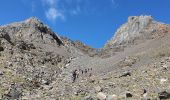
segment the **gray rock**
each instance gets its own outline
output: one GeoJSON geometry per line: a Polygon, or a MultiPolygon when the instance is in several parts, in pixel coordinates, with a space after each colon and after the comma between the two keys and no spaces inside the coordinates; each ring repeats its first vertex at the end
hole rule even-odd
{"type": "Polygon", "coordinates": [[[168,91],[164,91],[159,93],[158,92],[159,98],[160,99],[162,100],[163,99],[170,99],[170,93],[166,92],[168,91]]]}
{"type": "Polygon", "coordinates": [[[103,89],[99,86],[96,86],[94,87],[96,92],[101,92],[102,90],[103,89]]]}
{"type": "Polygon", "coordinates": [[[120,96],[123,100],[124,97],[124,99],[133,97],[134,96],[130,93],[132,92],[127,91],[122,93],[121,92],[120,96]]]}
{"type": "Polygon", "coordinates": [[[85,96],[82,100],[94,100],[91,95],[87,95],[89,96],[85,96]]]}
{"type": "Polygon", "coordinates": [[[116,95],[109,95],[107,98],[107,100],[118,100],[118,96],[116,95]]]}
{"type": "Polygon", "coordinates": [[[4,73],[4,72],[0,70],[0,76],[5,74],[4,73]]]}
{"type": "Polygon", "coordinates": [[[107,96],[107,95],[102,92],[100,92],[97,94],[97,98],[100,100],[106,100],[107,96]]]}
{"type": "Polygon", "coordinates": [[[122,77],[131,76],[131,72],[127,71],[123,72],[119,77],[122,77]]]}
{"type": "Polygon", "coordinates": [[[4,49],[4,48],[0,46],[0,52],[5,50],[4,49]]]}
{"type": "Polygon", "coordinates": [[[22,91],[21,86],[20,86],[17,84],[12,84],[11,87],[10,91],[9,91],[7,95],[6,93],[3,97],[3,99],[12,99],[12,100],[16,99],[20,99],[22,95],[22,91]]]}

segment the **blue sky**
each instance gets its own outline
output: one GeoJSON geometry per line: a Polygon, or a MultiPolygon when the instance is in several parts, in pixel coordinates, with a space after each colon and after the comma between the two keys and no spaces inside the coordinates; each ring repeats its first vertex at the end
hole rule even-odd
{"type": "Polygon", "coordinates": [[[9,23],[24,20],[32,16],[36,16],[38,18],[50,27],[55,32],[62,36],[65,36],[73,40],[79,40],[86,44],[91,46],[95,48],[101,48],[106,42],[108,40],[113,36],[115,32],[121,25],[127,21],[128,16],[148,15],[152,15],[155,20],[163,22],[169,24],[170,22],[170,0],[1,0],[0,7],[0,25],[8,24],[9,23]]]}

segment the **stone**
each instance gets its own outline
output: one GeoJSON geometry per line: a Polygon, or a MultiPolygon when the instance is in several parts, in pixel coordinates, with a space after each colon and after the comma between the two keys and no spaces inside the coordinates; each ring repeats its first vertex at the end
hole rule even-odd
{"type": "Polygon", "coordinates": [[[4,73],[4,72],[0,70],[0,76],[5,74],[4,73]]]}
{"type": "Polygon", "coordinates": [[[4,48],[0,46],[0,51],[4,51],[4,48]]]}
{"type": "Polygon", "coordinates": [[[24,96],[23,95],[22,100],[29,100],[30,98],[26,96],[24,96]]]}
{"type": "Polygon", "coordinates": [[[96,92],[101,92],[102,90],[103,89],[99,86],[95,86],[97,87],[94,87],[96,92]]]}
{"type": "Polygon", "coordinates": [[[170,93],[166,91],[165,91],[158,93],[159,97],[159,99],[162,99],[160,100],[165,99],[170,99],[170,93]]]}
{"type": "Polygon", "coordinates": [[[122,73],[123,74],[119,76],[122,77],[131,76],[131,72],[127,71],[126,71],[122,73]]]}
{"type": "Polygon", "coordinates": [[[47,85],[49,85],[49,82],[46,80],[42,80],[42,82],[40,83],[47,85]]]}
{"type": "Polygon", "coordinates": [[[69,63],[64,66],[67,67],[70,65],[70,64],[69,63]]]}
{"type": "Polygon", "coordinates": [[[107,98],[107,100],[118,100],[118,96],[114,94],[113,95],[109,95],[107,98]]]}
{"type": "Polygon", "coordinates": [[[163,84],[167,81],[169,80],[165,78],[161,78],[160,80],[160,84],[163,84]]]}
{"type": "Polygon", "coordinates": [[[126,98],[130,98],[134,95],[130,94],[132,93],[128,91],[121,93],[120,97],[125,99],[126,98]]]}
{"type": "Polygon", "coordinates": [[[145,98],[146,98],[148,94],[146,90],[144,89],[141,95],[145,98]]]}
{"type": "Polygon", "coordinates": [[[100,100],[106,100],[107,97],[106,94],[102,93],[104,92],[100,92],[97,94],[97,98],[100,100]]]}
{"type": "Polygon", "coordinates": [[[87,81],[90,83],[95,83],[96,79],[95,78],[91,78],[87,81]]]}
{"type": "Polygon", "coordinates": [[[90,96],[92,95],[88,95],[86,96],[81,100],[92,100],[94,99],[90,96]]]}
{"type": "MultiPolygon", "coordinates": [[[[153,100],[148,97],[142,97],[141,100],[153,100]]],[[[158,99],[153,99],[156,100],[158,99]]]]}
{"type": "Polygon", "coordinates": [[[22,94],[22,92],[21,87],[17,84],[13,84],[12,83],[11,88],[8,93],[3,96],[4,98],[2,99],[12,99],[13,100],[17,99],[17,100],[21,98],[22,94]]]}
{"type": "Polygon", "coordinates": [[[127,98],[134,96],[129,92],[127,92],[126,95],[127,98]]]}

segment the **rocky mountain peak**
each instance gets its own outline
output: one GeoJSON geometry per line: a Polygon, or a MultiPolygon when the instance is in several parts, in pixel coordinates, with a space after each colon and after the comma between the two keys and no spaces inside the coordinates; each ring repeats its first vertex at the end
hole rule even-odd
{"type": "Polygon", "coordinates": [[[33,42],[47,44],[51,44],[53,43],[59,45],[63,44],[62,41],[59,36],[55,33],[46,25],[42,23],[39,19],[35,17],[30,17],[32,18],[27,19],[24,21],[19,22],[15,23],[14,23],[0,27],[1,29],[1,34],[8,34],[11,39],[16,39],[11,41],[14,41],[12,42],[20,41],[33,42]]]}
{"type": "Polygon", "coordinates": [[[124,45],[133,43],[135,39],[142,38],[146,38],[150,35],[146,32],[141,32],[145,30],[150,26],[157,23],[158,22],[155,22],[151,16],[146,16],[140,15],[142,16],[132,16],[128,17],[128,18],[127,22],[120,27],[116,32],[114,37],[111,40],[106,43],[105,47],[116,46],[120,45],[124,45]]]}
{"type": "MultiPolygon", "coordinates": [[[[143,24],[144,25],[148,24],[149,22],[153,20],[152,16],[143,15],[145,16],[142,15],[140,16],[129,16],[128,19],[128,23],[135,23],[139,22],[143,24]]],[[[141,24],[140,23],[140,25],[141,25],[141,24]]]]}
{"type": "Polygon", "coordinates": [[[146,16],[140,15],[142,16],[132,16],[128,17],[127,22],[124,24],[116,31],[114,36],[105,44],[104,48],[102,48],[100,53],[105,55],[107,56],[114,55],[116,51],[117,52],[123,51],[125,47],[126,47],[139,44],[144,42],[148,40],[161,38],[166,36],[170,30],[169,29],[169,25],[159,22],[155,21],[151,16],[146,16]]]}
{"type": "Polygon", "coordinates": [[[35,24],[42,24],[42,22],[36,17],[31,17],[25,20],[26,23],[29,23],[32,24],[30,23],[35,24]]]}

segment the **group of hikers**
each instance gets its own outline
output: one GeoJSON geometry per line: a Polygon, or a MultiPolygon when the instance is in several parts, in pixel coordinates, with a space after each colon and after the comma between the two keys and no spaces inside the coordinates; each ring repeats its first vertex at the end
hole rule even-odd
{"type": "Polygon", "coordinates": [[[92,68],[88,68],[83,70],[81,69],[77,69],[73,70],[72,75],[72,79],[74,83],[78,77],[79,79],[79,75],[87,75],[87,73],[89,77],[92,75],[91,70],[92,72],[92,68]]]}

